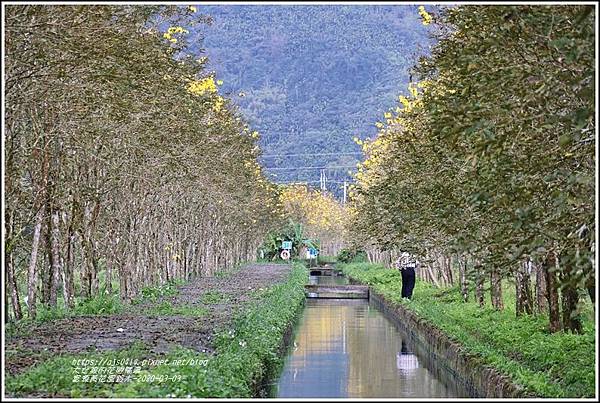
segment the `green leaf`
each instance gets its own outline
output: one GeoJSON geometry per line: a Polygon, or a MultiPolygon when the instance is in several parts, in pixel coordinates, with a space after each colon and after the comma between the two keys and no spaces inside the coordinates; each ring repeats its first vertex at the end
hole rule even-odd
{"type": "Polygon", "coordinates": [[[559,137],[559,146],[564,147],[568,146],[571,142],[572,139],[570,135],[568,134],[564,134],[559,137]]]}

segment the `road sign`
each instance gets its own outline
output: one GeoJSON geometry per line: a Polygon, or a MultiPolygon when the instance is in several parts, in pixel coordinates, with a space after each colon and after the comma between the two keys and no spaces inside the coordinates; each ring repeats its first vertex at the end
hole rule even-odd
{"type": "Polygon", "coordinates": [[[316,258],[318,254],[318,253],[317,249],[313,248],[309,248],[309,252],[310,258],[316,258]]]}
{"type": "Polygon", "coordinates": [[[287,250],[291,250],[292,248],[292,241],[283,241],[282,244],[282,249],[287,250]]]}
{"type": "Polygon", "coordinates": [[[290,254],[289,250],[286,249],[282,251],[280,255],[282,259],[287,260],[290,258],[290,254]]]}

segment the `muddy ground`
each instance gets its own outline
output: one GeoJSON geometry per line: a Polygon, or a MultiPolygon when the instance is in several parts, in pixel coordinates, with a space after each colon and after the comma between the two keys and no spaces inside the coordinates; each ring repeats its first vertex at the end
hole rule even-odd
{"type": "Polygon", "coordinates": [[[144,302],[138,305],[127,306],[121,314],[106,316],[89,316],[60,319],[30,326],[26,331],[6,340],[5,347],[6,373],[17,374],[38,363],[61,354],[75,354],[90,351],[106,351],[126,348],[135,341],[141,341],[154,353],[158,355],[166,352],[176,346],[182,346],[202,352],[213,353],[212,340],[217,329],[228,325],[241,305],[259,294],[263,290],[277,283],[284,281],[292,266],[275,264],[250,264],[226,277],[202,277],[178,288],[179,293],[172,297],[164,297],[153,302],[144,302]],[[151,305],[163,303],[168,300],[175,306],[203,306],[208,312],[199,318],[177,315],[150,315],[146,313],[151,305]],[[212,291],[217,291],[226,297],[217,303],[203,303],[202,296],[212,291]]]}

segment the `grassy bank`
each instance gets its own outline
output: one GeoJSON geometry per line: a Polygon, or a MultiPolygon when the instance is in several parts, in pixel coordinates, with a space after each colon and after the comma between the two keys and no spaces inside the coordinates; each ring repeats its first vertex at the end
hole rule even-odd
{"type": "Polygon", "coordinates": [[[458,288],[438,289],[426,283],[417,281],[412,301],[403,300],[400,296],[401,284],[399,271],[387,269],[380,265],[360,263],[356,264],[338,265],[346,275],[362,283],[371,285],[373,289],[390,301],[401,304],[443,331],[452,339],[460,343],[467,351],[480,357],[482,364],[493,367],[509,376],[514,383],[521,385],[531,394],[541,397],[593,397],[595,393],[595,326],[589,305],[584,324],[584,334],[578,335],[564,333],[548,334],[547,329],[547,318],[542,316],[528,316],[516,317],[514,311],[514,292],[505,286],[504,299],[506,310],[499,312],[489,307],[479,308],[471,294],[471,302],[463,303],[458,288]]]}
{"type": "MultiPolygon", "coordinates": [[[[211,355],[180,347],[162,356],[150,353],[142,343],[138,343],[125,350],[62,356],[45,361],[23,373],[6,379],[6,392],[15,396],[33,395],[77,397],[252,397],[258,384],[270,368],[276,367],[280,360],[279,349],[285,330],[294,319],[304,300],[304,286],[308,277],[306,267],[295,263],[289,275],[284,282],[262,290],[242,308],[227,328],[218,329],[215,334],[214,351],[211,355]],[[120,366],[133,368],[132,380],[128,382],[74,382],[74,373],[80,359],[109,362],[113,360],[129,360],[120,366]],[[150,359],[155,360],[152,365],[150,359]]],[[[228,303],[218,295],[210,294],[208,298],[228,303]]]]}

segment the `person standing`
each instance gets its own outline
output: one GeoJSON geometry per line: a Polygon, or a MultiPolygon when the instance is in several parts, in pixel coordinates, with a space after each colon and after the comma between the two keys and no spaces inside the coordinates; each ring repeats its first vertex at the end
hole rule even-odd
{"type": "Polygon", "coordinates": [[[415,271],[417,264],[416,260],[413,256],[406,252],[403,252],[398,260],[399,260],[399,269],[401,274],[402,280],[401,298],[412,299],[413,290],[415,285],[416,275],[415,271]]]}

